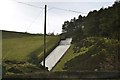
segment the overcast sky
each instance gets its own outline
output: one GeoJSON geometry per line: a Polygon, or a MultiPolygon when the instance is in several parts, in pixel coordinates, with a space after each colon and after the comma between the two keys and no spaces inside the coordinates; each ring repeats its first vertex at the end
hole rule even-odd
{"type": "Polygon", "coordinates": [[[103,7],[105,7],[112,6],[112,5],[114,2],[114,0],[0,0],[0,30],[18,31],[19,32],[26,32],[26,31],[30,33],[43,33],[44,21],[44,9],[40,8],[33,7],[25,4],[18,3],[17,1],[33,5],[40,7],[44,7],[44,6],[46,3],[48,7],[47,16],[47,33],[52,32],[57,33],[61,33],[62,29],[62,23],[63,25],[64,21],[69,20],[75,17],[77,18],[80,14],[83,16],[84,16],[88,15],[83,13],[88,13],[89,11],[98,10],[103,7]],[[82,13],[78,13],[67,11],[66,11],[55,9],[52,7],[63,8],[61,9],[71,10],[79,12],[83,12],[82,13]]]}

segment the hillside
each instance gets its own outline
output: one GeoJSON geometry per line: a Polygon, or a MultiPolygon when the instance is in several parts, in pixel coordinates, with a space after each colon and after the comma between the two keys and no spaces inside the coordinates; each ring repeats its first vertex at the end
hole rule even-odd
{"type": "Polygon", "coordinates": [[[3,35],[2,36],[3,40],[4,39],[8,38],[6,39],[11,38],[19,38],[26,37],[39,36],[43,34],[32,34],[24,32],[20,32],[10,31],[1,30],[3,31],[1,31],[3,35]]]}
{"type": "MultiPolygon", "coordinates": [[[[90,11],[87,16],[83,16],[79,15],[77,19],[75,17],[69,21],[65,21],[62,26],[62,32],[64,32],[60,35],[61,39],[70,38],[72,38],[72,42],[71,46],[61,59],[58,62],[52,70],[52,72],[45,69],[46,71],[43,72],[43,66],[41,66],[40,62],[42,61],[43,45],[43,35],[33,35],[24,33],[8,32],[3,32],[3,73],[5,76],[5,78],[9,77],[14,78],[12,77],[20,78],[24,78],[28,77],[33,78],[41,78],[46,79],[50,78],[49,80],[53,79],[57,80],[61,79],[60,80],[65,78],[65,80],[71,78],[71,80],[75,78],[79,80],[82,79],[96,79],[94,80],[101,79],[111,79],[116,78],[114,79],[119,79],[120,73],[119,75],[120,67],[120,22],[119,24],[120,18],[120,1],[116,1],[113,5],[106,8],[102,8],[99,10],[90,11]]],[[[47,36],[47,52],[46,56],[58,45],[59,41],[59,36],[54,36],[50,35],[52,36],[47,36]]]]}
{"type": "MultiPolygon", "coordinates": [[[[30,72],[32,70],[34,72],[38,71],[39,69],[39,72],[41,68],[38,66],[41,66],[40,63],[42,61],[43,45],[43,36],[41,35],[30,34],[14,32],[3,31],[2,34],[2,53],[3,65],[6,72],[7,73],[20,73],[24,72],[22,73],[30,72]],[[15,70],[17,71],[14,71],[15,70]]],[[[56,47],[59,42],[59,36],[47,36],[46,43],[47,41],[47,49],[46,49],[47,51],[46,56],[56,47]]]]}
{"type": "Polygon", "coordinates": [[[84,39],[77,43],[78,44],[80,45],[78,50],[76,52],[76,50],[73,45],[71,47],[66,53],[64,56],[56,66],[53,70],[56,71],[65,71],[63,70],[72,71],[115,71],[120,70],[119,63],[120,65],[119,61],[118,50],[119,50],[120,42],[116,41],[118,40],[113,39],[109,39],[101,37],[88,37],[84,39]]]}
{"type": "Polygon", "coordinates": [[[83,16],[79,15],[78,19],[74,18],[69,21],[65,21],[62,27],[63,31],[63,35],[66,37],[72,37],[73,39],[72,45],[70,49],[69,49],[61,60],[56,66],[53,70],[56,71],[56,70],[59,71],[119,71],[120,69],[120,40],[119,42],[120,36],[120,22],[119,24],[120,15],[119,17],[120,11],[120,2],[115,2],[111,7],[105,8],[101,8],[101,9],[97,11],[98,10],[91,11],[87,16],[83,16]]]}
{"type": "Polygon", "coordinates": [[[54,70],[59,70],[76,71],[115,71],[120,70],[119,64],[120,64],[118,61],[119,61],[118,54],[119,47],[117,46],[120,46],[120,42],[116,41],[118,40],[104,38],[96,37],[89,37],[85,39],[84,39],[80,42],[78,43],[82,46],[79,47],[79,51],[76,52],[74,48],[69,49],[65,56],[62,58],[67,60],[64,63],[62,59],[61,62],[58,63],[58,64],[54,70]],[[61,64],[63,66],[61,66],[62,68],[58,68],[58,66],[60,67],[61,64]],[[70,55],[68,56],[67,56],[66,55],[70,55]],[[71,56],[70,58],[69,56],[71,56]]]}

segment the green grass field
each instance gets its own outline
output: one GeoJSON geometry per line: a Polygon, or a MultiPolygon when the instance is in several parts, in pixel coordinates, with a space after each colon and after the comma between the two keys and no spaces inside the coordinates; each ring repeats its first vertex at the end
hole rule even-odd
{"type": "MultiPolygon", "coordinates": [[[[18,60],[16,61],[27,60],[28,59],[28,55],[34,51],[35,50],[41,47],[40,51],[39,52],[40,55],[43,50],[42,48],[43,46],[43,36],[36,36],[34,37],[29,37],[15,38],[7,39],[3,39],[3,45],[2,50],[3,48],[2,52],[3,50],[2,54],[3,52],[3,60],[18,60]]],[[[51,43],[52,44],[55,44],[56,42],[57,40],[58,42],[58,37],[52,36],[47,36],[47,41],[46,41],[48,45],[47,44],[47,48],[52,47],[51,43]]]]}
{"type": "MultiPolygon", "coordinates": [[[[20,32],[18,36],[18,33],[4,32],[3,32],[2,47],[2,57],[3,61],[8,60],[22,61],[26,61],[29,57],[30,54],[37,54],[38,56],[42,54],[40,53],[43,53],[43,42],[44,44],[43,40],[43,36],[42,35],[38,36],[40,35],[32,35],[20,34],[20,32]],[[22,35],[24,37],[19,37],[22,35]]],[[[59,40],[59,36],[47,36],[46,42],[47,44],[47,49],[46,49],[47,51],[53,47],[59,40]]]]}
{"type": "MultiPolygon", "coordinates": [[[[2,34],[2,54],[3,70],[3,74],[7,74],[8,76],[8,74],[21,73],[21,74],[24,73],[38,72],[43,71],[43,69],[41,65],[40,64],[41,60],[42,62],[43,56],[42,58],[43,54],[43,50],[44,44],[43,44],[44,39],[43,35],[39,35],[37,34],[35,35],[26,33],[10,32],[3,31],[2,34]]],[[[59,36],[46,36],[46,56],[56,47],[60,40],[59,36]]]]}

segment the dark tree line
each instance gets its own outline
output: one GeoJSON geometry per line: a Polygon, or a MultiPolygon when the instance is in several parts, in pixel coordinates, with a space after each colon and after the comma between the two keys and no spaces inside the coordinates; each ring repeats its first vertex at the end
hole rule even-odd
{"type": "Polygon", "coordinates": [[[89,12],[87,16],[82,17],[80,14],[77,20],[76,18],[69,20],[71,21],[65,21],[62,27],[63,32],[64,36],[68,37],[72,37],[73,39],[73,41],[77,41],[83,38],[83,37],[94,36],[98,36],[110,38],[114,38],[119,40],[120,36],[120,22],[119,24],[120,20],[120,2],[115,2],[113,5],[113,6],[106,8],[102,8],[99,10],[98,11],[96,10],[89,12]]]}
{"type": "Polygon", "coordinates": [[[65,22],[64,23],[62,27],[63,31],[63,35],[67,37],[72,37],[73,39],[73,54],[79,54],[81,55],[77,56],[66,62],[63,69],[69,71],[120,71],[120,41],[119,43],[120,35],[120,2],[116,2],[110,7],[106,8],[102,8],[99,10],[98,11],[96,10],[89,12],[88,15],[83,17],[84,16],[79,15],[79,16],[77,19],[75,18],[65,22]]]}

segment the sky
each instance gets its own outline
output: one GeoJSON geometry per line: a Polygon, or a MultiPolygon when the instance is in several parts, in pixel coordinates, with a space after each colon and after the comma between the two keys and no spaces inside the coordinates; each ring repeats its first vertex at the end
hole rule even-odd
{"type": "Polygon", "coordinates": [[[0,30],[16,31],[19,32],[37,33],[43,33],[44,29],[44,8],[43,10],[45,3],[47,6],[47,33],[50,33],[54,32],[55,34],[63,32],[62,31],[62,25],[64,22],[65,21],[69,20],[75,17],[78,18],[79,15],[85,16],[90,12],[88,11],[98,10],[103,7],[104,8],[110,6],[114,3],[114,0],[0,0],[0,30]],[[81,13],[77,13],[69,11],[59,10],[61,9],[70,10],[79,12],[83,12],[81,13]],[[54,9],[56,8],[61,8],[59,9],[54,9]],[[34,5],[34,6],[29,6],[32,5],[34,5]],[[29,4],[31,4],[30,5],[26,5],[29,4]],[[23,3],[18,3],[21,2],[23,3]],[[23,4],[24,3],[26,4],[23,4]],[[39,7],[41,8],[38,8],[39,7]]]}

